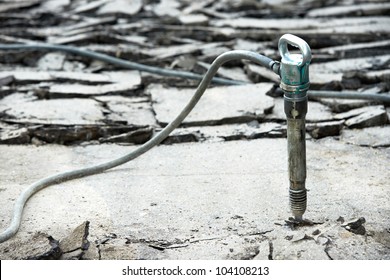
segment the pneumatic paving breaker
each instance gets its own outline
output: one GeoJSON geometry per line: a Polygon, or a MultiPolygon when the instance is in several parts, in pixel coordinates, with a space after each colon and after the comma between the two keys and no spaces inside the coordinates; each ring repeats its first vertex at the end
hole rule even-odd
{"type": "Polygon", "coordinates": [[[305,125],[305,118],[307,111],[307,92],[309,88],[309,64],[311,60],[311,52],[310,48],[306,42],[300,38],[290,34],[286,34],[280,38],[278,46],[281,56],[280,73],[281,81],[280,86],[284,93],[284,109],[287,120],[288,163],[289,181],[290,181],[289,194],[290,207],[293,215],[296,220],[301,221],[307,205],[307,193],[305,185],[306,177],[306,153],[305,136],[306,132],[305,125]],[[300,54],[292,54],[288,49],[288,45],[296,46],[300,51],[300,54]]]}

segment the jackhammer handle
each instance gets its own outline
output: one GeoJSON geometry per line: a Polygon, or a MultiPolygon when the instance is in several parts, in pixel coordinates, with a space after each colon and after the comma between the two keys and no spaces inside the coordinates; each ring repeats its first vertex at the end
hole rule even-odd
{"type": "Polygon", "coordinates": [[[311,59],[311,50],[308,44],[302,39],[294,35],[290,34],[284,34],[280,39],[278,44],[278,48],[283,60],[283,59],[288,61],[291,62],[296,62],[296,60],[292,58],[287,46],[287,44],[289,44],[296,47],[301,51],[302,57],[302,61],[298,62],[298,66],[301,66],[307,64],[305,63],[310,63],[311,59]]]}

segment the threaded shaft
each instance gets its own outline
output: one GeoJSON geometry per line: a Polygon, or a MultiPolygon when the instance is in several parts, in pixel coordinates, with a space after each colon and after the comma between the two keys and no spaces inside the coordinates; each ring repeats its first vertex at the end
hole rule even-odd
{"type": "Polygon", "coordinates": [[[289,188],[290,208],[292,212],[292,213],[296,219],[301,220],[304,213],[306,209],[307,203],[307,192],[305,188],[301,189],[293,189],[289,188]]]}

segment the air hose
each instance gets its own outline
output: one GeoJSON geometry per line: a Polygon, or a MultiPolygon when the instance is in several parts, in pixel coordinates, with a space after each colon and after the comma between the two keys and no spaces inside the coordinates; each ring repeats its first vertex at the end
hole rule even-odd
{"type": "MultiPolygon", "coordinates": [[[[151,66],[125,60],[89,50],[77,47],[42,43],[30,43],[26,44],[0,44],[0,50],[8,50],[52,51],[57,51],[69,53],[102,61],[111,64],[119,66],[126,69],[132,69],[164,76],[168,76],[196,80],[201,80],[203,76],[191,72],[167,69],[151,66]]],[[[308,90],[308,97],[329,98],[352,99],[362,99],[376,101],[386,102],[390,103],[390,94],[361,93],[353,91],[320,91],[308,90]]],[[[212,82],[217,84],[226,85],[238,85],[247,84],[247,82],[235,80],[213,77],[212,82]]]]}
{"type": "Polygon", "coordinates": [[[59,173],[42,179],[28,186],[19,196],[14,206],[13,218],[8,228],[0,234],[0,243],[4,242],[16,234],[20,226],[24,207],[29,198],[37,192],[51,185],[60,183],[74,179],[84,177],[95,174],[100,173],[128,162],[143,154],[163,141],[174,129],[178,127],[191,111],[200,99],[208,86],[211,82],[218,69],[225,63],[232,60],[245,59],[261,65],[279,74],[279,63],[265,56],[249,51],[241,51],[237,50],[224,53],[216,58],[202,79],[193,96],[188,103],[175,119],[168,124],[161,132],[135,150],[119,158],[100,164],[76,170],[59,173]]]}
{"type": "MultiPolygon", "coordinates": [[[[179,71],[151,66],[125,60],[100,53],[76,47],[63,45],[45,44],[0,44],[0,50],[28,50],[35,51],[33,50],[43,51],[57,51],[74,54],[80,56],[98,60],[104,62],[118,66],[128,69],[132,69],[159,75],[176,77],[189,79],[196,80],[202,80],[203,76],[201,75],[185,71],[179,71]]],[[[212,82],[219,84],[228,85],[232,85],[245,84],[245,82],[229,80],[227,79],[213,77],[212,82]]]]}

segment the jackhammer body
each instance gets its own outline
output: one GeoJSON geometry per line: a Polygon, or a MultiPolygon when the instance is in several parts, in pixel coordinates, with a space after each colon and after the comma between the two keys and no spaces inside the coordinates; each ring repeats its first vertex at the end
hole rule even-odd
{"type": "Polygon", "coordinates": [[[287,120],[288,169],[290,186],[289,187],[289,197],[291,212],[296,220],[301,220],[306,209],[307,201],[307,193],[305,184],[306,178],[306,145],[305,136],[306,132],[305,125],[305,119],[307,111],[307,105],[308,101],[307,92],[309,88],[309,64],[311,60],[311,52],[310,48],[306,42],[298,37],[287,33],[280,38],[278,47],[282,58],[281,60],[280,69],[281,82],[280,86],[284,92],[284,109],[287,120]],[[293,54],[289,52],[287,44],[298,47],[302,54],[293,54]]]}

